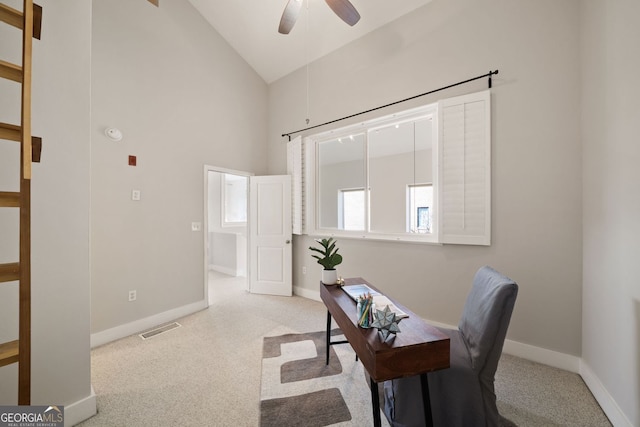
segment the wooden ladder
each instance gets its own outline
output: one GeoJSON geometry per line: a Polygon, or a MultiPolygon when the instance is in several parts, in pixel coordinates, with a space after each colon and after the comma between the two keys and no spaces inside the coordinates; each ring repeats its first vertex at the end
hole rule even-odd
{"type": "Polygon", "coordinates": [[[19,262],[0,264],[0,283],[19,281],[19,325],[18,340],[0,343],[0,367],[18,362],[18,405],[30,405],[31,395],[31,238],[31,171],[32,161],[40,161],[41,139],[31,135],[31,82],[32,60],[32,38],[40,38],[42,14],[42,7],[33,4],[33,0],[24,0],[23,10],[19,11],[0,3],[0,21],[22,30],[22,66],[0,60],[0,78],[7,79],[18,83],[22,86],[21,107],[21,122],[20,126],[0,122],[0,139],[19,142],[21,146],[20,155],[20,187],[18,192],[0,191],[0,208],[19,208],[19,262]]]}

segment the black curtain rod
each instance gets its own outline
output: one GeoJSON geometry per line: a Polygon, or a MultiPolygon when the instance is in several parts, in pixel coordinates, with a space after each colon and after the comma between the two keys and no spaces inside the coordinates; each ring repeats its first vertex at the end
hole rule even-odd
{"type": "Polygon", "coordinates": [[[374,111],[391,106],[427,95],[440,91],[464,84],[483,78],[488,77],[488,87],[492,88],[492,75],[497,75],[500,70],[495,70],[483,75],[472,78],[420,94],[371,109],[347,116],[327,122],[288,133],[283,133],[282,137],[287,136],[291,141],[291,135],[294,134],[303,132],[312,129],[323,126],[354,117],[374,111]]]}

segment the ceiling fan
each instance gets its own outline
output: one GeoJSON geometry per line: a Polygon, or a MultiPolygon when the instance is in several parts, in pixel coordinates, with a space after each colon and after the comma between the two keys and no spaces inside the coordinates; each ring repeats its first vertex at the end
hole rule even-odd
{"type": "MultiPolygon", "coordinates": [[[[359,21],[360,17],[358,12],[349,0],[325,0],[334,13],[350,26],[354,25],[359,21]]],[[[283,12],[278,30],[282,34],[289,34],[289,33],[295,24],[302,6],[303,0],[289,0],[283,12]]]]}

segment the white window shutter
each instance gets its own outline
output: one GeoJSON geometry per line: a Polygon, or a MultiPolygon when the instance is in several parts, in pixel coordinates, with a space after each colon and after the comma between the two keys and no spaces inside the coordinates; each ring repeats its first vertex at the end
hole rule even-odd
{"type": "Polygon", "coordinates": [[[291,175],[292,207],[292,233],[298,235],[303,234],[304,226],[303,217],[304,195],[304,162],[302,138],[299,136],[287,143],[287,174],[291,175]]]}
{"type": "Polygon", "coordinates": [[[480,245],[491,245],[491,142],[490,91],[480,92],[439,101],[439,151],[440,217],[440,239],[441,243],[480,245]]]}

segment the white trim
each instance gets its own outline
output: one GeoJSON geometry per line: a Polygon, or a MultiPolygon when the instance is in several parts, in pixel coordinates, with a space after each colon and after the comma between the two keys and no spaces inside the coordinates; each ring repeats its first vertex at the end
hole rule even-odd
{"type": "Polygon", "coordinates": [[[580,374],[586,384],[613,426],[622,427],[632,427],[631,421],[629,420],[605,387],[586,362],[581,358],[580,369],[580,374]]]}
{"type": "Polygon", "coordinates": [[[90,395],[64,407],[64,420],[65,426],[74,426],[96,415],[97,411],[96,395],[92,385],[90,395]]]}
{"type": "Polygon", "coordinates": [[[211,270],[235,277],[241,276],[241,272],[240,270],[218,265],[210,264],[209,266],[209,270],[211,270]]]}
{"type": "Polygon", "coordinates": [[[575,373],[579,373],[580,365],[580,359],[579,357],[563,353],[510,340],[505,340],[503,352],[515,356],[535,362],[543,364],[575,373]]]}
{"type": "Polygon", "coordinates": [[[202,300],[197,302],[166,311],[149,317],[125,324],[103,331],[97,333],[91,334],[91,349],[119,339],[133,335],[145,330],[159,325],[165,323],[170,322],[182,317],[189,315],[207,308],[208,306],[207,300],[202,300]]]}
{"type": "Polygon", "coordinates": [[[293,291],[294,295],[300,296],[309,299],[317,301],[322,301],[321,299],[319,290],[317,291],[308,290],[308,289],[297,286],[293,286],[293,291]]]}

